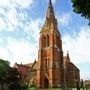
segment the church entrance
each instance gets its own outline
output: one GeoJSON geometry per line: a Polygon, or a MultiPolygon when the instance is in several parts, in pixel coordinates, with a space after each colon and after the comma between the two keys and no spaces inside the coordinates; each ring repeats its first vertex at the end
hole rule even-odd
{"type": "Polygon", "coordinates": [[[48,88],[49,86],[49,82],[47,78],[45,78],[44,81],[44,88],[48,88]]]}

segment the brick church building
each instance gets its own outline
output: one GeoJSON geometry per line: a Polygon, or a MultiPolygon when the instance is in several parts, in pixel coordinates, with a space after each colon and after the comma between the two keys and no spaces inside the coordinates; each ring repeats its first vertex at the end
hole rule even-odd
{"type": "Polygon", "coordinates": [[[39,47],[38,54],[38,58],[37,62],[35,59],[34,63],[26,64],[25,65],[19,64],[16,63],[14,66],[16,68],[22,73],[22,82],[28,84],[32,84],[33,82],[36,86],[36,87],[40,88],[57,87],[75,87],[77,84],[78,83],[79,85],[80,79],[79,69],[70,61],[69,53],[67,51],[67,56],[63,56],[62,43],[61,35],[58,29],[57,19],[56,19],[54,11],[51,0],[49,0],[48,8],[47,9],[45,22],[41,30],[40,30],[39,47]]]}

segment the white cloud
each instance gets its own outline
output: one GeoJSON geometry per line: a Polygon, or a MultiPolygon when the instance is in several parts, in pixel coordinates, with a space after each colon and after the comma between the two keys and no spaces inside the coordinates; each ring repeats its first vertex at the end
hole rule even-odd
{"type": "Polygon", "coordinates": [[[19,5],[19,6],[23,8],[27,8],[31,6],[33,4],[34,0],[14,0],[15,3],[19,5]]]}
{"type": "Polygon", "coordinates": [[[22,62],[24,65],[24,63],[28,63],[33,62],[36,57],[37,59],[38,47],[36,44],[33,44],[29,42],[24,40],[19,40],[21,41],[14,39],[8,38],[7,41],[7,45],[5,46],[0,46],[0,57],[5,60],[9,60],[12,66],[15,62],[20,63],[22,62]]]}
{"type": "Polygon", "coordinates": [[[43,18],[42,20],[40,19],[33,19],[35,20],[31,19],[30,22],[26,23],[25,25],[26,25],[24,29],[26,34],[27,32],[30,36],[30,38],[31,36],[36,43],[37,43],[37,42],[39,38],[39,33],[43,22],[43,18]]]}
{"type": "Polygon", "coordinates": [[[24,18],[24,13],[20,12],[22,13],[20,13],[19,14],[15,8],[11,8],[13,9],[9,10],[6,16],[6,21],[7,27],[8,29],[6,30],[12,31],[16,30],[14,28],[18,26],[22,27],[23,26],[23,22],[22,19],[23,16],[24,18]],[[22,14],[22,17],[21,17],[18,15],[21,15],[22,14]]]}
{"type": "Polygon", "coordinates": [[[3,31],[4,27],[5,29],[6,24],[4,20],[2,19],[4,18],[0,18],[0,31],[3,31]]]}
{"type": "Polygon", "coordinates": [[[6,37],[4,41],[4,39],[0,37],[0,58],[5,59],[10,61],[12,65],[16,62],[19,63],[28,63],[33,62],[34,59],[37,58],[38,51],[38,47],[39,33],[40,28],[42,24],[42,20],[41,19],[37,19],[33,20],[34,19],[29,20],[31,19],[28,20],[28,17],[30,18],[29,14],[28,16],[27,14],[26,8],[30,8],[29,9],[33,6],[35,0],[0,0],[0,22],[1,28],[0,26],[0,31],[4,31],[4,30],[9,33],[7,38],[6,37]],[[22,35],[23,33],[27,35],[26,37],[23,37],[23,39],[18,40],[13,37],[13,34],[12,36],[8,36],[11,35],[11,33],[7,31],[15,31],[17,32],[16,26],[17,28],[18,26],[22,28],[22,35]],[[29,41],[29,39],[31,40],[33,41],[29,41]],[[2,52],[4,53],[1,53],[2,52]]]}
{"type": "Polygon", "coordinates": [[[7,59],[9,58],[10,60],[11,57],[9,53],[7,52],[9,51],[4,48],[6,47],[0,47],[0,59],[8,60],[7,59]]]}
{"type": "Polygon", "coordinates": [[[72,20],[71,13],[62,13],[61,15],[57,15],[58,21],[59,24],[63,26],[68,26],[69,24],[72,20]]]}
{"type": "Polygon", "coordinates": [[[0,7],[4,7],[2,8],[6,7],[9,7],[10,5],[10,1],[12,0],[0,0],[0,7]]]}
{"type": "Polygon", "coordinates": [[[33,62],[33,59],[36,57],[36,52],[35,51],[37,51],[37,47],[34,47],[33,44],[30,43],[25,41],[17,41],[17,40],[13,40],[13,39],[8,40],[8,44],[7,44],[7,47],[9,51],[11,52],[12,55],[11,56],[14,57],[12,58],[13,61],[10,61],[14,63],[16,61],[16,62],[20,63],[21,61],[22,63],[30,63],[30,62],[33,62]],[[14,62],[13,62],[14,61],[14,62]]]}
{"type": "Polygon", "coordinates": [[[9,7],[8,8],[14,7],[27,8],[31,6],[34,2],[34,0],[0,0],[0,7],[5,8],[9,7]]]}
{"type": "Polygon", "coordinates": [[[19,23],[20,19],[15,15],[17,15],[16,10],[14,8],[9,11],[5,13],[5,11],[6,10],[0,9],[0,13],[2,16],[0,18],[0,31],[5,31],[3,30],[8,31],[13,31],[14,30],[14,26],[20,25],[20,21],[19,23]]]}
{"type": "Polygon", "coordinates": [[[0,25],[2,25],[2,27],[0,27],[0,31],[5,30],[14,31],[16,26],[17,28],[18,26],[22,28],[23,28],[23,21],[26,20],[27,20],[28,16],[27,15],[27,11],[24,9],[29,8],[29,9],[34,5],[34,1],[36,0],[0,0],[0,25]]]}
{"type": "MultiPolygon", "coordinates": [[[[15,62],[19,63],[23,62],[21,63],[28,63],[33,62],[35,58],[38,59],[38,50],[39,40],[38,42],[39,38],[39,35],[40,29],[42,25],[42,20],[40,19],[35,19],[37,20],[32,20],[29,22],[25,24],[24,33],[27,33],[27,37],[26,37],[23,39],[18,40],[14,38],[6,37],[8,38],[4,40],[7,40],[5,41],[4,42],[6,42],[6,45],[2,46],[0,46],[0,48],[4,48],[2,49],[0,49],[0,52],[2,52],[4,53],[0,55],[1,58],[9,60],[11,63],[12,66],[15,62]],[[30,39],[31,41],[28,40],[30,39]]],[[[3,43],[3,40],[2,38],[1,40],[1,44],[3,43]]]]}
{"type": "Polygon", "coordinates": [[[52,0],[52,3],[55,4],[56,2],[56,0],[52,0]]]}
{"type": "Polygon", "coordinates": [[[0,44],[4,43],[3,42],[3,39],[1,37],[0,39],[0,44]]]}
{"type": "Polygon", "coordinates": [[[77,33],[79,34],[74,37],[69,35],[65,35],[63,38],[63,42],[65,42],[65,44],[63,44],[63,48],[65,52],[68,51],[70,52],[71,61],[75,63],[83,63],[90,62],[90,28],[88,27],[81,27],[81,29],[79,33],[77,33]]]}

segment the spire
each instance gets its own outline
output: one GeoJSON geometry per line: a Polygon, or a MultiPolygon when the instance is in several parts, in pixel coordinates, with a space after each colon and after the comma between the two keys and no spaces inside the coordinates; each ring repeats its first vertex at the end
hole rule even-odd
{"type": "Polygon", "coordinates": [[[67,50],[67,59],[70,60],[69,53],[67,50]]]}
{"type": "Polygon", "coordinates": [[[48,7],[47,9],[45,22],[42,29],[40,33],[47,31],[49,31],[51,29],[56,30],[59,35],[60,35],[60,34],[58,30],[57,23],[57,19],[55,17],[54,11],[53,7],[52,2],[53,1],[49,0],[48,7]]]}
{"type": "Polygon", "coordinates": [[[52,4],[51,0],[49,0],[48,9],[47,8],[46,18],[49,18],[54,17],[55,19],[55,16],[52,4]]]}
{"type": "Polygon", "coordinates": [[[52,4],[51,1],[52,0],[49,0],[49,4],[52,4]]]}

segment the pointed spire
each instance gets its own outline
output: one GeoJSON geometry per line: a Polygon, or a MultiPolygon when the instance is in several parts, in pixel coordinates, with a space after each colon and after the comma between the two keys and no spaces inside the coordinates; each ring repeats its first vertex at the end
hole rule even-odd
{"type": "Polygon", "coordinates": [[[67,50],[67,59],[70,60],[69,53],[67,50]]]}
{"type": "Polygon", "coordinates": [[[53,1],[49,0],[48,7],[47,9],[45,22],[42,29],[40,33],[44,32],[51,29],[56,30],[59,35],[60,35],[59,31],[58,30],[57,23],[57,19],[55,17],[54,11],[53,7],[52,2],[53,1]]]}
{"type": "Polygon", "coordinates": [[[48,8],[47,11],[46,16],[47,18],[54,17],[55,19],[55,16],[52,4],[51,0],[49,0],[48,8]]]}
{"type": "Polygon", "coordinates": [[[22,63],[21,61],[21,65],[24,65],[22,63]]]}
{"type": "Polygon", "coordinates": [[[51,1],[52,0],[49,0],[49,4],[52,4],[51,1]]]}

